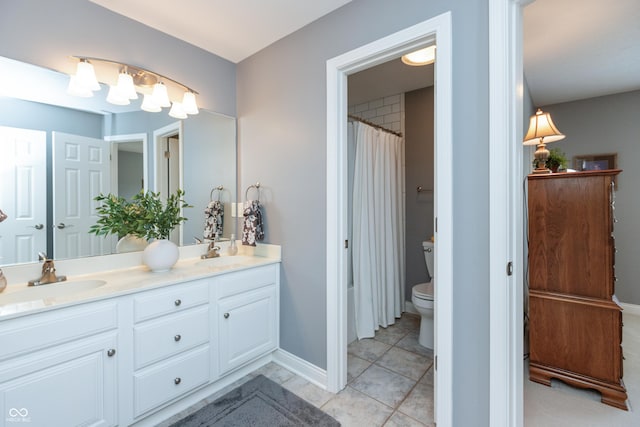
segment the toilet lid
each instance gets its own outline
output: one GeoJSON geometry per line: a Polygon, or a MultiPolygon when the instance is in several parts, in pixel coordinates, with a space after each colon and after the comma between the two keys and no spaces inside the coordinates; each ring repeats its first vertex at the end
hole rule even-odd
{"type": "Polygon", "coordinates": [[[433,281],[419,284],[413,287],[413,292],[416,297],[423,299],[433,300],[434,289],[433,288],[433,281]]]}

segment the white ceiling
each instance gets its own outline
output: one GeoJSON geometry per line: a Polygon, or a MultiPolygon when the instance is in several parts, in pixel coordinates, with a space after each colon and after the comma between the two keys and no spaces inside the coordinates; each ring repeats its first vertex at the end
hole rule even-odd
{"type": "MultiPolygon", "coordinates": [[[[524,72],[535,105],[539,106],[640,89],[640,0],[536,0],[524,10],[524,72]]],[[[182,0],[178,3],[168,0],[89,0],[100,5],[214,53],[233,62],[238,62],[285,36],[349,2],[345,0],[304,1],[300,0],[182,0]]],[[[385,84],[375,84],[367,90],[378,90],[382,95],[404,91],[408,80],[416,76],[417,70],[396,65],[397,73],[409,73],[413,76],[399,74],[394,79],[389,76],[390,69],[382,70],[385,84]],[[399,82],[399,88],[389,88],[389,82],[399,82]]],[[[359,76],[370,80],[373,76],[359,76]]],[[[416,84],[411,82],[412,90],[416,84]]]]}
{"type": "Polygon", "coordinates": [[[535,106],[541,106],[640,89],[640,0],[536,0],[524,9],[524,72],[535,106]]]}
{"type": "Polygon", "coordinates": [[[195,0],[111,0],[89,0],[95,3],[158,30],[183,40],[235,63],[240,61],[347,3],[351,0],[195,0]]]}

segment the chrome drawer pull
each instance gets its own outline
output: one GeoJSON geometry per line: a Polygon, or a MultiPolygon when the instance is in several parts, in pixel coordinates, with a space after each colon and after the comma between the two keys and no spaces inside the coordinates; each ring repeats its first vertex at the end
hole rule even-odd
{"type": "Polygon", "coordinates": [[[109,349],[107,352],[107,356],[109,357],[113,357],[116,353],[116,350],[114,349],[109,349]]]}
{"type": "Polygon", "coordinates": [[[174,380],[174,383],[177,385],[181,383],[181,379],[180,377],[176,377],[174,380]]]}
{"type": "Polygon", "coordinates": [[[176,299],[174,302],[175,306],[180,306],[182,302],[180,299],[176,299]]]}
{"type": "Polygon", "coordinates": [[[177,342],[181,340],[181,336],[182,335],[178,334],[174,336],[174,340],[177,342]]]}
{"type": "Polygon", "coordinates": [[[223,317],[226,319],[229,318],[230,314],[227,312],[228,313],[224,313],[223,317]]]}

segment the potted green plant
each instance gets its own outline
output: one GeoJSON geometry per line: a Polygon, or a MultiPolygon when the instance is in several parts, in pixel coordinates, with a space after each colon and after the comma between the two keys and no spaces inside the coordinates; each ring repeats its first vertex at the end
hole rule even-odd
{"type": "Polygon", "coordinates": [[[101,236],[105,236],[110,234],[119,236],[119,239],[115,249],[117,253],[140,251],[144,249],[147,245],[146,231],[143,225],[138,219],[141,217],[140,212],[140,206],[136,203],[130,202],[121,197],[111,194],[104,195],[100,194],[93,199],[102,203],[96,208],[98,219],[95,224],[91,226],[89,232],[101,236]]]}
{"type": "MultiPolygon", "coordinates": [[[[546,163],[547,168],[551,169],[552,172],[555,173],[559,170],[564,170],[567,166],[567,158],[564,152],[563,152],[558,148],[552,148],[549,153],[546,163]]],[[[537,167],[537,162],[534,158],[533,164],[534,168],[537,167]]]]}
{"type": "Polygon", "coordinates": [[[138,193],[129,201],[111,194],[97,196],[94,200],[104,202],[97,209],[99,218],[95,225],[91,227],[90,232],[99,235],[115,234],[120,235],[133,235],[150,242],[144,249],[143,256],[143,262],[153,271],[167,271],[176,263],[179,254],[177,246],[168,239],[171,232],[175,227],[188,219],[180,214],[183,208],[192,207],[183,198],[185,192],[179,188],[175,193],[170,195],[163,201],[160,193],[150,191],[138,193]]]}

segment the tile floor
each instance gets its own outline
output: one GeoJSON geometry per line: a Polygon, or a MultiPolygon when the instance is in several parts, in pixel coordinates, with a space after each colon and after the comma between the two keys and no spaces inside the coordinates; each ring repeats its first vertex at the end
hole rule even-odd
{"type": "Polygon", "coordinates": [[[336,395],[327,392],[279,366],[271,363],[253,373],[263,374],[337,419],[343,427],[360,426],[374,427],[379,426],[393,427],[400,426],[409,427],[436,426],[433,422],[433,352],[419,345],[417,340],[420,320],[417,315],[406,314],[393,325],[379,330],[374,339],[365,339],[351,343],[348,348],[348,358],[347,387],[336,395]]]}
{"type": "MultiPolygon", "coordinates": [[[[248,375],[243,379],[161,424],[166,426],[211,402],[231,389],[259,374],[263,374],[336,418],[344,427],[355,426],[390,426],[436,426],[433,422],[433,373],[432,352],[417,344],[419,317],[407,313],[395,325],[378,331],[375,338],[357,341],[348,346],[348,386],[338,394],[332,394],[274,363],[270,363],[248,375]]],[[[624,370],[624,381],[628,392],[630,411],[624,411],[602,404],[598,393],[571,387],[553,379],[551,388],[529,381],[526,362],[523,382],[524,388],[524,427],[623,427],[640,426],[640,316],[624,313],[623,344],[625,357],[624,370]]]]}

